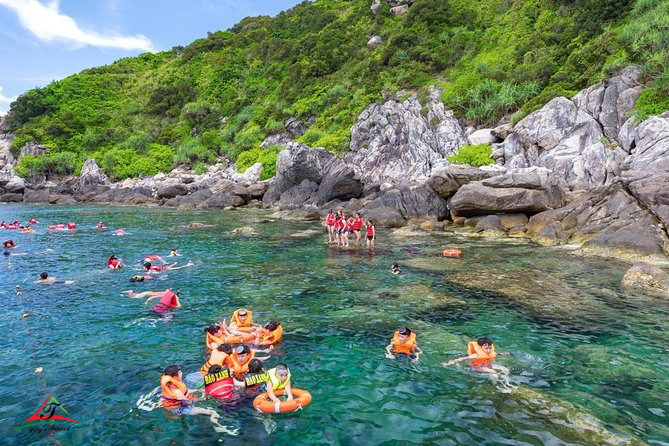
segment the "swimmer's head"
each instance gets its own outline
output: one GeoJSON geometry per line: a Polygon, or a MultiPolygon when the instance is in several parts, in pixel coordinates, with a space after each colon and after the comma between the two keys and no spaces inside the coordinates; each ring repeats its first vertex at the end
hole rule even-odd
{"type": "Polygon", "coordinates": [[[219,331],[220,327],[220,326],[216,324],[213,324],[205,328],[204,331],[207,332],[212,335],[216,334],[219,331]]]}
{"type": "Polygon", "coordinates": [[[213,365],[208,369],[208,373],[209,375],[218,373],[222,371],[223,370],[221,366],[219,365],[213,365]]]}
{"type": "Polygon", "coordinates": [[[116,260],[118,259],[117,256],[113,255],[112,254],[109,258],[109,260],[116,260]]]}
{"type": "Polygon", "coordinates": [[[232,347],[228,344],[222,344],[217,347],[217,350],[222,352],[228,354],[228,355],[232,353],[232,347]]]}
{"type": "Polygon", "coordinates": [[[276,366],[275,371],[276,369],[276,374],[281,382],[286,382],[290,373],[290,372],[286,364],[281,363],[276,366]]]}
{"type": "Polygon", "coordinates": [[[46,272],[41,272],[39,278],[40,276],[40,280],[44,280],[48,278],[48,273],[46,272]]]}
{"type": "Polygon", "coordinates": [[[181,372],[181,367],[177,365],[171,365],[166,368],[165,369],[163,374],[176,377],[177,376],[181,377],[182,371],[181,372]]]}
{"type": "Polygon", "coordinates": [[[248,314],[247,315],[247,310],[242,308],[243,309],[239,309],[237,314],[241,322],[245,322],[248,314]]]}
{"type": "Polygon", "coordinates": [[[269,321],[264,327],[266,330],[273,331],[277,329],[280,324],[280,322],[278,321],[269,321]]]}
{"type": "Polygon", "coordinates": [[[152,265],[150,264],[152,263],[145,260],[143,263],[143,267],[144,267],[146,271],[149,271],[152,265]]]}
{"type": "Polygon", "coordinates": [[[398,332],[399,334],[399,338],[401,342],[405,342],[411,334],[412,332],[411,330],[404,326],[399,328],[398,332]]]}
{"type": "Polygon", "coordinates": [[[477,344],[482,348],[485,353],[490,353],[491,349],[492,351],[493,341],[488,337],[482,337],[477,340],[477,344]]]}
{"type": "Polygon", "coordinates": [[[145,280],[144,276],[138,275],[134,275],[136,276],[132,276],[129,280],[131,282],[141,282],[145,280]]]}
{"type": "Polygon", "coordinates": [[[251,352],[250,348],[246,345],[240,345],[235,348],[234,351],[237,355],[243,364],[249,356],[251,352]]]}
{"type": "Polygon", "coordinates": [[[249,362],[248,369],[250,373],[257,373],[261,371],[262,369],[262,361],[258,359],[254,358],[249,362]]]}

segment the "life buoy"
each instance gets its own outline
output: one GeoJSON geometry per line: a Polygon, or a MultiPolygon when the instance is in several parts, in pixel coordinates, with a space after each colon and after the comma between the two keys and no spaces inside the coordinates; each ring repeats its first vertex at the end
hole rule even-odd
{"type": "Polygon", "coordinates": [[[151,310],[158,313],[161,313],[176,307],[177,297],[174,293],[170,291],[166,291],[159,302],[151,310]]]}
{"type": "Polygon", "coordinates": [[[249,333],[239,336],[228,336],[224,338],[224,343],[232,345],[237,344],[245,343],[253,341],[255,338],[255,334],[251,333],[249,333]]]}
{"type": "MultiPolygon", "coordinates": [[[[311,395],[308,391],[295,388],[291,391],[295,399],[288,401],[281,401],[277,403],[269,400],[267,392],[261,394],[256,397],[253,402],[253,407],[260,412],[269,413],[282,413],[293,412],[304,408],[310,403],[312,399],[311,395]]],[[[284,395],[285,389],[274,391],[274,395],[278,397],[284,395]]]]}
{"type": "Polygon", "coordinates": [[[458,258],[461,256],[461,251],[456,249],[445,249],[443,252],[443,256],[445,257],[458,258]]]}

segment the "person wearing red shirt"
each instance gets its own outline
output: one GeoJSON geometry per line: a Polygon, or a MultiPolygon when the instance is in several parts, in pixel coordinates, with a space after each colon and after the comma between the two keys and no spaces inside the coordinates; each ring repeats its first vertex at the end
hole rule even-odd
{"type": "Polygon", "coordinates": [[[366,244],[368,248],[374,246],[375,235],[375,231],[374,224],[372,220],[369,220],[366,225],[367,231],[367,240],[366,244]]]}
{"type": "Polygon", "coordinates": [[[352,233],[353,233],[355,237],[354,244],[356,247],[360,242],[361,244],[361,238],[362,220],[359,214],[360,213],[355,213],[355,217],[353,220],[351,227],[352,233]]]}
{"type": "Polygon", "coordinates": [[[327,229],[328,235],[328,244],[336,242],[335,226],[336,216],[332,210],[330,210],[326,218],[325,224],[327,229]]]}

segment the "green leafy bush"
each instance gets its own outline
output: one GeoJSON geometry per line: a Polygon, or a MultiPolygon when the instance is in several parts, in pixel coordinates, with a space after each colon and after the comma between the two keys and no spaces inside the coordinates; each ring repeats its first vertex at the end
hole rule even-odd
{"type": "Polygon", "coordinates": [[[31,173],[35,173],[42,174],[48,177],[70,175],[74,173],[77,168],[77,154],[70,152],[58,152],[60,153],[47,154],[39,157],[27,156],[23,157],[14,170],[21,176],[25,178],[31,173]]]}
{"type": "Polygon", "coordinates": [[[181,143],[176,150],[175,162],[179,164],[185,164],[191,166],[199,162],[207,163],[211,163],[215,161],[217,156],[215,151],[202,145],[199,138],[194,138],[181,143]]]}
{"type": "Polygon", "coordinates": [[[496,163],[490,157],[492,154],[492,149],[490,145],[486,144],[479,144],[481,145],[467,146],[461,146],[454,155],[447,157],[448,161],[453,164],[467,164],[473,167],[479,167],[496,163]]]}
{"type": "Polygon", "coordinates": [[[237,167],[239,172],[242,173],[254,164],[258,162],[262,163],[263,167],[261,175],[261,180],[265,180],[274,177],[276,174],[276,162],[279,152],[284,148],[276,146],[272,146],[265,149],[257,148],[240,153],[237,159],[237,167]]]}

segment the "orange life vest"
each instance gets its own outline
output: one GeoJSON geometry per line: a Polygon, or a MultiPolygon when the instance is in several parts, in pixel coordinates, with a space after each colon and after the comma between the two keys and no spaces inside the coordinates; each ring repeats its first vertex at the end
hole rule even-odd
{"type": "Polygon", "coordinates": [[[468,348],[467,352],[468,356],[475,354],[478,356],[469,363],[474,367],[488,367],[492,365],[492,361],[497,357],[495,352],[494,345],[492,345],[490,353],[486,353],[476,341],[472,341],[468,343],[468,348]]]}
{"type": "Polygon", "coordinates": [[[269,331],[265,329],[261,329],[263,334],[260,337],[258,344],[261,345],[273,345],[278,342],[282,340],[283,329],[280,324],[274,331],[269,331]]]}
{"type": "Polygon", "coordinates": [[[245,373],[248,372],[248,368],[250,361],[254,358],[255,354],[252,350],[248,359],[244,364],[239,363],[238,355],[235,351],[229,358],[231,363],[232,372],[234,377],[241,381],[245,373]]]}
{"type": "Polygon", "coordinates": [[[213,349],[211,353],[210,357],[201,368],[200,372],[203,376],[208,374],[209,368],[214,365],[218,365],[222,366],[224,365],[229,365],[230,361],[229,359],[229,355],[217,349],[213,349]]]}
{"type": "Polygon", "coordinates": [[[235,310],[231,319],[231,324],[235,323],[237,327],[250,327],[253,325],[252,316],[252,311],[248,310],[246,310],[247,315],[245,323],[241,323],[239,319],[239,315],[238,314],[241,309],[237,309],[239,310],[235,310]]]}
{"type": "Polygon", "coordinates": [[[170,388],[169,384],[170,384],[178,388],[185,396],[189,400],[194,399],[194,396],[188,392],[187,386],[180,380],[176,377],[162,374],[160,381],[162,393],[162,403],[164,407],[170,409],[179,407],[186,404],[186,402],[178,399],[170,388]]]}
{"type": "Polygon", "coordinates": [[[399,331],[396,331],[393,338],[392,343],[395,354],[402,354],[411,355],[413,354],[413,350],[416,346],[416,334],[412,332],[405,343],[401,343],[399,339],[399,331]]]}
{"type": "Polygon", "coordinates": [[[207,352],[209,353],[213,352],[210,344],[213,342],[217,344],[218,345],[225,344],[224,339],[211,335],[209,332],[206,332],[206,342],[207,352]]]}

